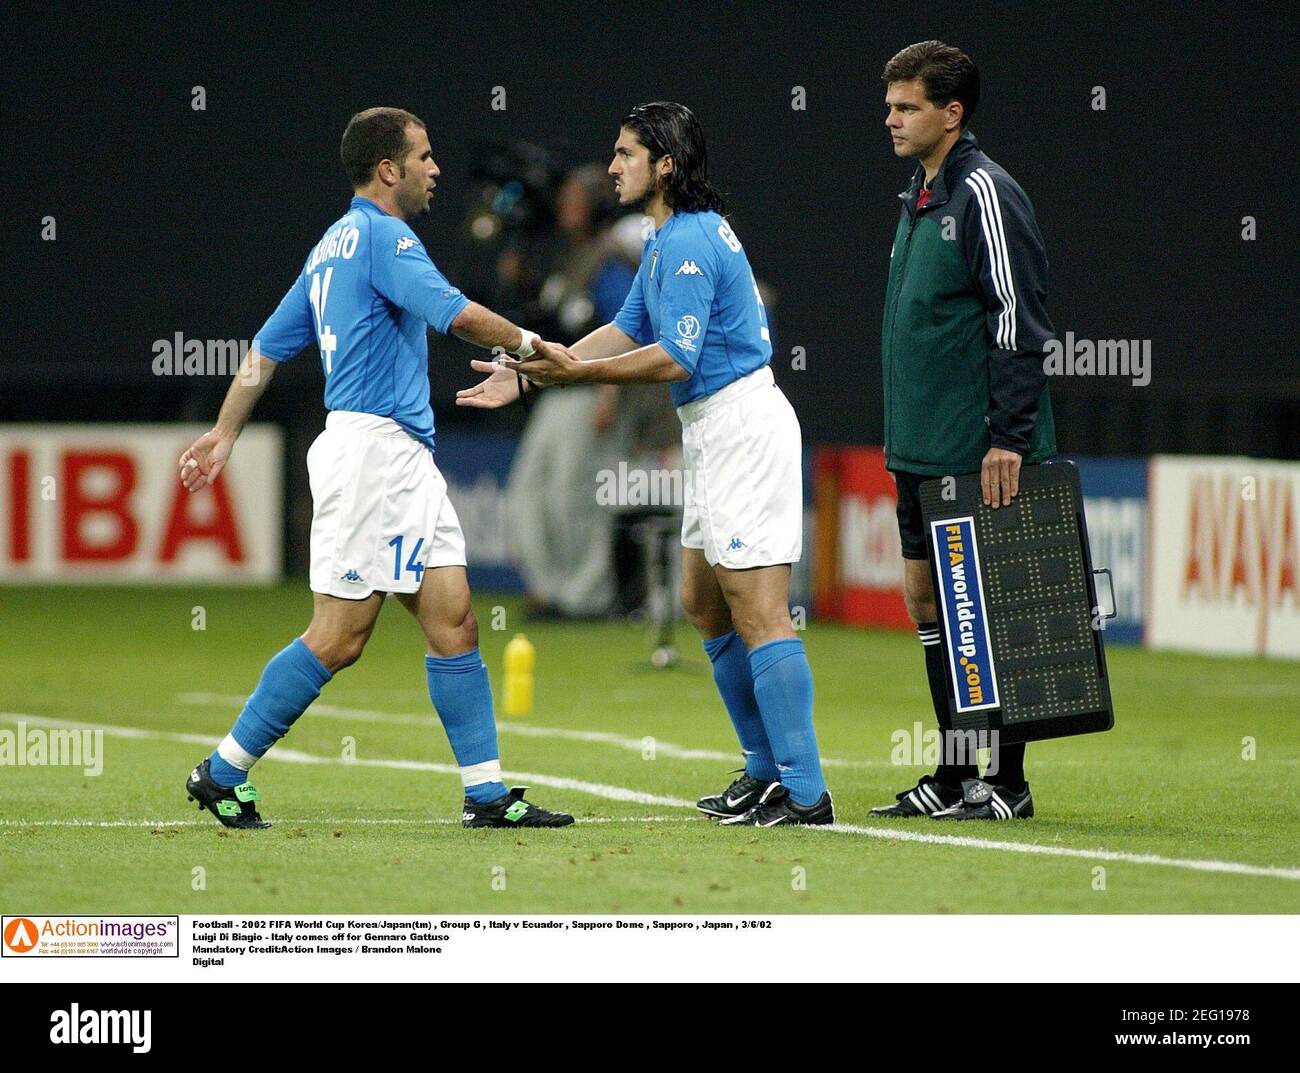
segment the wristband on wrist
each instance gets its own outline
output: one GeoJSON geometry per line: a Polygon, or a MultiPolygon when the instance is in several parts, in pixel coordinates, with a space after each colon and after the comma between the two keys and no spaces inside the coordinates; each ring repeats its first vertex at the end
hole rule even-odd
{"type": "Polygon", "coordinates": [[[522,340],[519,346],[514,350],[510,352],[521,359],[527,359],[533,356],[534,352],[534,343],[541,338],[534,333],[522,328],[522,340]]]}

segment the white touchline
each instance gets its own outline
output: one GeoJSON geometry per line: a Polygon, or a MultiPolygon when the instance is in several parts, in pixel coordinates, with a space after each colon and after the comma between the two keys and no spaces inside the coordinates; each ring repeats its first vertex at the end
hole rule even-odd
{"type": "Polygon", "coordinates": [[[943,835],[846,824],[837,824],[816,829],[828,832],[873,837],[878,839],[944,845],[1029,854],[1166,866],[1191,870],[1269,877],[1300,881],[1300,868],[1289,868],[1253,865],[1244,863],[1201,859],[1177,859],[1157,855],[1105,850],[1091,850],[1008,841],[999,841],[960,836],[943,835]]]}
{"type": "MultiPolygon", "coordinates": [[[[541,726],[530,723],[498,721],[498,732],[536,738],[552,738],[610,745],[640,754],[646,747],[645,739],[605,732],[541,726]]],[[[398,725],[439,726],[435,714],[420,715],[383,712],[318,702],[313,704],[303,718],[314,716],[398,725]]],[[[699,760],[734,763],[740,759],[739,753],[688,748],[654,737],[655,754],[676,759],[699,760]]],[[[1035,767],[1071,767],[1114,766],[1131,762],[1135,767],[1149,762],[1144,758],[1113,757],[1095,761],[1087,759],[1036,757],[1035,767]]],[[[241,708],[247,696],[209,693],[183,693],[176,695],[176,701],[187,705],[204,707],[241,708]]],[[[890,760],[823,758],[822,767],[847,769],[899,767],[890,760]]],[[[1263,758],[1256,763],[1296,764],[1295,758],[1263,758]]]]}
{"type": "MultiPolygon", "coordinates": [[[[1267,877],[1300,881],[1300,869],[1201,859],[1183,859],[1121,851],[1083,849],[900,830],[892,828],[839,824],[808,829],[812,832],[856,835],[890,841],[918,843],[1048,856],[1162,866],[1190,870],[1267,877]]],[[[539,774],[502,771],[509,780],[585,793],[612,800],[680,808],[695,808],[695,802],[603,784],[539,774]]],[[[61,719],[0,711],[0,722],[25,721],[42,725],[97,729],[112,737],[179,741],[213,747],[218,739],[213,736],[162,731],[61,719]]],[[[303,753],[277,746],[264,760],[340,766],[363,766],[459,775],[459,768],[453,765],[401,760],[346,760],[303,753]]],[[[52,821],[78,826],[78,821],[52,821]]],[[[125,821],[105,821],[109,826],[125,821]]]]}
{"type": "MultiPolygon", "coordinates": [[[[637,753],[643,752],[648,745],[644,737],[635,737],[607,732],[543,726],[530,723],[497,721],[498,732],[536,738],[550,738],[610,745],[637,753]]],[[[404,725],[437,726],[436,714],[420,715],[390,713],[317,702],[304,715],[404,725]]],[[[647,734],[652,739],[655,755],[677,759],[714,761],[735,764],[740,758],[740,753],[690,748],[647,734]]],[[[206,693],[183,693],[176,696],[177,702],[197,706],[241,707],[247,698],[243,696],[206,693]]],[[[822,766],[830,768],[869,768],[894,766],[887,760],[856,760],[822,757],[822,766]]]]}
{"type": "MultiPolygon", "coordinates": [[[[356,721],[388,723],[398,725],[416,725],[434,727],[440,726],[437,716],[432,710],[423,715],[389,713],[371,710],[345,707],[317,701],[304,713],[304,717],[319,716],[334,718],[350,718],[356,721]]],[[[248,696],[207,693],[184,693],[175,695],[177,701],[186,705],[242,708],[248,696]]]]}
{"type": "MultiPolygon", "coordinates": [[[[497,721],[498,732],[536,738],[551,738],[611,745],[640,754],[647,746],[645,739],[607,732],[552,727],[506,721],[497,721]]],[[[438,726],[437,717],[432,711],[427,715],[390,713],[317,702],[304,715],[406,725],[438,726]]],[[[740,753],[690,748],[647,735],[652,738],[655,754],[676,759],[701,760],[734,763],[740,758],[740,753]]],[[[175,698],[181,703],[199,706],[242,706],[247,698],[243,696],[202,693],[181,693],[175,698]]],[[[848,768],[889,767],[891,762],[884,760],[849,760],[824,757],[821,764],[826,767],[848,768]]]]}
{"type": "MultiPolygon", "coordinates": [[[[651,806],[694,808],[694,802],[684,799],[642,792],[626,788],[523,771],[502,770],[503,777],[516,784],[576,791],[607,799],[651,806]]],[[[213,748],[220,740],[218,736],[144,729],[12,713],[0,713],[0,721],[11,722],[24,721],[39,725],[101,730],[109,737],[179,741],[213,748]]],[[[366,767],[461,775],[457,765],[413,760],[357,758],[353,760],[315,755],[277,746],[262,762],[282,762],[321,765],[366,767]]]]}
{"type": "MultiPolygon", "coordinates": [[[[646,749],[647,743],[644,738],[636,738],[607,732],[578,730],[540,726],[515,722],[498,722],[497,727],[501,732],[536,738],[552,738],[612,745],[632,752],[641,753],[646,749]]],[[[654,755],[687,760],[704,760],[731,764],[740,761],[740,751],[732,752],[689,748],[648,735],[653,739],[654,755]]],[[[851,760],[823,757],[821,762],[824,767],[837,768],[860,768],[889,766],[889,762],[882,760],[851,760]]]]}

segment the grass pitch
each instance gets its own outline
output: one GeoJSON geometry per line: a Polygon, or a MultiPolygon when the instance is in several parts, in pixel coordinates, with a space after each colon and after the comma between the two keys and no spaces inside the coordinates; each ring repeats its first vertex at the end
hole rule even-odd
{"type": "Polygon", "coordinates": [[[307,586],[299,581],[272,589],[0,588],[0,731],[81,723],[105,727],[103,774],[62,767],[0,767],[0,903],[5,913],[899,913],[1263,913],[1300,911],[1300,665],[1109,649],[1117,725],[1110,733],[1029,745],[1027,768],[1038,815],[1026,822],[963,824],[868,820],[867,808],[888,801],[926,769],[892,764],[891,733],[932,724],[921,651],[913,635],[813,624],[804,634],[816,680],[818,733],[842,830],[720,830],[686,804],[729,783],[739,753],[699,644],[685,625],[677,631],[685,666],[653,671],[645,631],[628,626],[524,624],[514,603],[480,595],[481,646],[499,699],[502,646],[520,629],[538,646],[537,705],[531,717],[501,720],[502,761],[508,772],[540,774],[529,797],[576,814],[579,824],[559,831],[466,831],[458,825],[461,795],[453,757],[426,695],[419,629],[399,605],[387,606],[361,663],[342,673],[254,773],[270,831],[231,833],[184,801],[183,778],[225,733],[269,656],[304,629],[311,610],[307,586]],[[498,604],[505,606],[507,630],[489,629],[498,604]],[[192,629],[197,606],[205,609],[206,629],[192,629]],[[193,890],[196,867],[204,870],[206,890],[193,890]]]}

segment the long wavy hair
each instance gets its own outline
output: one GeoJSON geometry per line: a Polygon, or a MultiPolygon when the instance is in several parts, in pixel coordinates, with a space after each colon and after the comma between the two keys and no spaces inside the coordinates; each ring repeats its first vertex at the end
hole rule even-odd
{"type": "Polygon", "coordinates": [[[707,154],[702,128],[690,109],[679,103],[659,101],[639,105],[620,121],[622,127],[632,130],[649,151],[651,164],[664,156],[671,156],[675,165],[662,187],[666,203],[677,212],[715,211],[721,214],[725,212],[724,199],[709,181],[707,173],[707,154]]]}

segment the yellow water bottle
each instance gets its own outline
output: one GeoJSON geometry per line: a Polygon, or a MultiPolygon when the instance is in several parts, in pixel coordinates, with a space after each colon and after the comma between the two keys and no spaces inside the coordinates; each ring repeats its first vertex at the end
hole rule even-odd
{"type": "Polygon", "coordinates": [[[504,667],[505,671],[503,704],[506,716],[522,716],[530,714],[533,708],[534,686],[535,648],[525,635],[521,633],[516,635],[507,643],[504,653],[504,667]]]}

